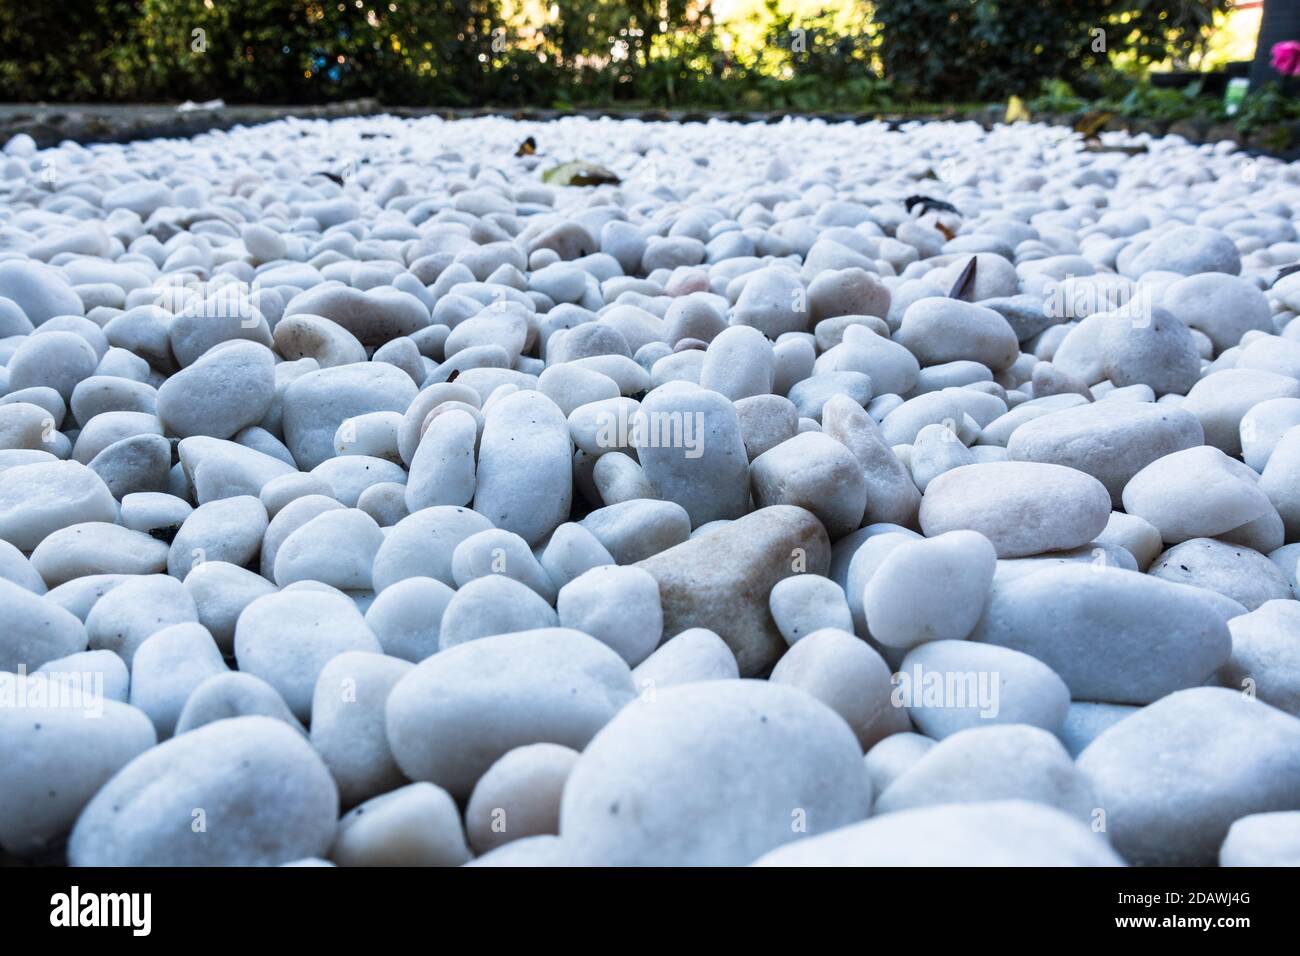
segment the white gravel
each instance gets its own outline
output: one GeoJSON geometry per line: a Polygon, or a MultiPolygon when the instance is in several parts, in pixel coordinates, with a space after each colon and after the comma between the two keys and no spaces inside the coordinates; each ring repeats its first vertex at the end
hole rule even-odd
{"type": "Polygon", "coordinates": [[[1299,864],[1300,758],[1300,270],[1300,166],[1170,139],[1112,138],[1098,151],[1059,129],[1032,126],[759,124],[374,118],[276,123],[180,140],[42,149],[17,136],[0,155],[0,766],[24,768],[0,793],[0,856],[78,865],[454,865],[1299,864]],[[577,187],[543,183],[543,171],[573,159],[607,167],[622,183],[577,187]]]}

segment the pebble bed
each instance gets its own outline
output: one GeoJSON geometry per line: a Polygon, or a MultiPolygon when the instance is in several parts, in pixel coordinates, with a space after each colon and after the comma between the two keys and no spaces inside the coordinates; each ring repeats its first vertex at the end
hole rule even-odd
{"type": "Polygon", "coordinates": [[[1300,865],[1300,271],[1300,167],[1176,139],[1108,137],[1104,149],[1044,126],[670,123],[369,118],[284,121],[181,139],[43,149],[17,135],[0,158],[0,846],[7,861],[83,865],[1300,865]],[[542,173],[570,159],[603,165],[621,183],[551,186],[542,173]]]}

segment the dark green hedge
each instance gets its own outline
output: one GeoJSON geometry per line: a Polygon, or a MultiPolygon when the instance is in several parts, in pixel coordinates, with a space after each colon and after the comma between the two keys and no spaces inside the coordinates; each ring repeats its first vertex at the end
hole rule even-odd
{"type": "Polygon", "coordinates": [[[538,34],[516,38],[506,32],[496,0],[0,0],[0,99],[12,101],[169,101],[221,98],[229,102],[314,103],[371,95],[390,105],[570,105],[639,101],[663,105],[810,109],[883,108],[893,100],[976,100],[1037,91],[1044,78],[1086,84],[1118,49],[1150,61],[1188,52],[1226,0],[892,0],[827,2],[828,13],[796,20],[767,0],[765,44],[743,55],[727,50],[703,0],[583,0],[558,0],[558,13],[538,34]],[[1106,30],[1106,52],[1095,50],[1097,29],[1106,30]],[[850,29],[834,28],[835,16],[847,13],[850,29]]]}

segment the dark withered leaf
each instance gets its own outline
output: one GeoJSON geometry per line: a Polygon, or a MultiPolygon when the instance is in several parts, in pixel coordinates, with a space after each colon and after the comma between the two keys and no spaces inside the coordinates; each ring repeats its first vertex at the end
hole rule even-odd
{"type": "Polygon", "coordinates": [[[953,286],[949,293],[949,298],[965,301],[972,301],[976,278],[978,258],[972,255],[953,286]]]}

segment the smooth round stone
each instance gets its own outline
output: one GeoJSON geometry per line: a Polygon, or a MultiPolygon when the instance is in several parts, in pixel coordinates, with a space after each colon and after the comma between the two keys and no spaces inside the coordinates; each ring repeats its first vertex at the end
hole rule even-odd
{"type": "Polygon", "coordinates": [[[824,406],[838,395],[852,399],[859,407],[865,406],[875,393],[874,384],[868,375],[855,371],[829,371],[803,378],[792,385],[787,392],[790,401],[794,403],[800,417],[821,422],[824,406]]]}
{"type": "MultiPolygon", "coordinates": [[[[82,701],[86,709],[64,706],[6,706],[0,709],[0,760],[6,768],[22,768],[22,773],[11,773],[0,793],[0,840],[7,851],[20,857],[41,856],[61,845],[85,805],[120,769],[156,744],[153,726],[141,711],[114,700],[94,699],[93,694],[82,701]]],[[[50,680],[43,676],[16,677],[0,674],[0,681],[27,680],[27,701],[37,698],[41,687],[58,698],[50,680]]]]}
{"type": "Polygon", "coordinates": [[[723,638],[735,653],[742,676],[755,676],[770,667],[787,647],[768,610],[768,595],[780,579],[805,572],[824,576],[829,569],[831,549],[824,527],[809,511],[791,506],[776,506],[759,509],[715,531],[695,537],[638,563],[658,580],[666,633],[675,634],[693,627],[708,628],[723,638]]]}
{"type": "Polygon", "coordinates": [[[390,287],[380,287],[364,291],[339,284],[326,283],[301,292],[287,303],[284,310],[285,317],[301,314],[321,316],[340,325],[365,345],[380,346],[391,339],[410,335],[430,323],[429,309],[412,294],[390,287]]]}
{"type": "Polygon", "coordinates": [[[739,675],[736,660],[726,642],[714,632],[704,628],[689,628],[666,641],[631,672],[637,688],[642,694],[653,693],[659,688],[700,681],[736,679],[739,675]]]}
{"type": "Polygon", "coordinates": [[[1111,511],[1110,495],[1096,478],[1064,466],[1031,462],[996,462],[964,466],[948,471],[931,482],[922,500],[919,515],[920,524],[928,537],[954,530],[972,530],[982,533],[994,546],[1000,559],[1078,547],[1093,540],[1105,527],[1111,511]]]}
{"type": "Polygon", "coordinates": [[[503,575],[525,585],[550,604],[554,604],[556,593],[555,586],[525,541],[517,535],[500,529],[493,529],[475,534],[460,543],[452,554],[452,571],[456,585],[461,588],[473,580],[490,575],[503,575]]]}
{"type": "Polygon", "coordinates": [[[208,351],[225,343],[242,340],[251,341],[270,347],[274,342],[266,318],[249,302],[232,301],[218,292],[216,296],[194,303],[175,315],[167,327],[170,350],[178,364],[183,367],[192,364],[208,351]]]}
{"type": "Polygon", "coordinates": [[[1050,395],[1029,400],[1018,405],[982,428],[979,439],[981,445],[997,445],[1006,446],[1014,432],[1031,420],[1066,409],[1087,404],[1088,400],[1084,396],[1070,393],[1050,395]]]}
{"type": "Polygon", "coordinates": [[[365,652],[345,652],[331,658],[320,671],[313,693],[311,712],[311,743],[334,777],[342,806],[349,807],[402,785],[406,779],[394,763],[386,735],[385,708],[388,695],[399,680],[413,669],[413,663],[381,654],[365,652]]]}
{"type": "Polygon", "coordinates": [[[273,339],[277,351],[287,359],[292,361],[306,357],[314,360],[318,368],[330,368],[366,361],[365,347],[352,334],[336,323],[319,316],[307,315],[284,316],[275,326],[273,339]]]}
{"type": "Polygon", "coordinates": [[[288,246],[284,238],[277,231],[257,223],[249,223],[241,226],[241,238],[248,253],[256,259],[265,262],[286,258],[288,246]]]}
{"type": "Polygon", "coordinates": [[[369,488],[377,484],[392,483],[403,484],[408,476],[402,467],[389,460],[359,455],[348,455],[325,460],[311,472],[322,480],[332,489],[333,497],[349,508],[355,508],[362,494],[369,488]]]}
{"type": "Polygon", "coordinates": [[[21,259],[12,259],[0,263],[0,296],[14,302],[31,323],[38,326],[55,316],[84,314],[84,305],[75,291],[66,281],[58,270],[37,262],[21,259]]]}
{"type": "Polygon", "coordinates": [[[68,845],[68,861],[75,866],[243,866],[274,865],[305,857],[322,856],[333,841],[338,808],[337,792],[326,767],[301,735],[274,718],[251,716],[214,722],[165,742],[133,759],[96,794],[77,820],[68,845]]]}
{"type": "Polygon", "coordinates": [[[86,617],[86,628],[90,648],[113,651],[130,665],[138,648],[154,633],[174,625],[199,623],[196,605],[189,590],[178,580],[165,574],[151,574],[128,577],[94,603],[86,617]]]}
{"type": "Polygon", "coordinates": [[[536,545],[568,518],[572,497],[572,445],[567,421],[556,404],[538,391],[521,391],[503,398],[488,410],[479,450],[475,508],[495,525],[520,535],[531,545],[536,545]]]}
{"type": "Polygon", "coordinates": [[[909,525],[914,524],[921,496],[906,466],[898,458],[886,442],[880,427],[862,407],[846,396],[837,396],[828,401],[823,410],[823,433],[846,446],[857,459],[867,484],[867,502],[863,520],[867,523],[895,523],[909,525]]]}
{"type": "Polygon", "coordinates": [[[373,412],[392,412],[405,413],[417,394],[417,388],[408,375],[390,364],[370,362],[346,365],[308,372],[292,381],[284,391],[282,400],[284,440],[301,469],[310,470],[334,455],[333,439],[344,420],[373,412]]]}
{"type": "MultiPolygon", "coordinates": [[[[53,446],[53,432],[59,422],[45,407],[29,402],[9,401],[10,395],[0,406],[0,448],[8,449],[50,450],[53,446]]],[[[24,390],[24,392],[48,391],[57,398],[57,392],[44,388],[24,390]]]]}
{"type": "Polygon", "coordinates": [[[1265,702],[1294,716],[1300,716],[1300,603],[1289,599],[1274,599],[1264,603],[1250,613],[1234,617],[1229,623],[1233,643],[1231,656],[1218,674],[1224,685],[1253,694],[1265,702]]]}
{"type": "Polygon", "coordinates": [[[1250,468],[1230,458],[1217,448],[1202,446],[1163,456],[1141,470],[1125,486],[1121,496],[1125,512],[1144,519],[1156,528],[1165,542],[1173,544],[1199,537],[1211,537],[1226,533],[1270,514],[1275,510],[1266,493],[1259,487],[1258,478],[1250,468]]]}
{"type": "Polygon", "coordinates": [[[186,480],[171,490],[183,497],[192,498],[201,505],[223,498],[247,495],[258,497],[267,484],[278,478],[297,474],[294,466],[277,457],[237,443],[204,436],[195,436],[180,441],[176,446],[181,467],[178,477],[186,480]]]}
{"type": "Polygon", "coordinates": [[[1242,419],[1254,406],[1271,399],[1300,397],[1300,380],[1272,372],[1256,369],[1226,368],[1207,375],[1190,390],[1179,408],[1195,415],[1203,426],[1206,444],[1220,449],[1230,456],[1239,456],[1242,450],[1240,430],[1242,419]]]}
{"type": "Polygon", "coordinates": [[[890,668],[876,651],[847,630],[823,629],[809,634],[792,647],[777,663],[769,677],[772,683],[796,687],[828,706],[848,724],[863,749],[870,748],[878,739],[909,728],[905,714],[890,702],[890,668]]]}
{"type": "Polygon", "coordinates": [[[86,650],[47,662],[34,672],[42,674],[52,681],[71,684],[74,689],[84,690],[90,686],[92,701],[95,697],[127,703],[130,677],[126,663],[114,652],[103,650],[86,650]]]}
{"type": "Polygon", "coordinates": [[[184,522],[172,542],[166,563],[167,573],[183,580],[197,564],[211,560],[227,562],[242,567],[249,565],[256,558],[268,526],[266,511],[257,497],[244,495],[207,502],[199,506],[184,522]]]}
{"type": "Polygon", "coordinates": [[[370,516],[356,508],[324,511],[293,531],[280,545],[276,552],[274,567],[275,583],[281,587],[299,581],[316,581],[344,590],[369,590],[373,584],[371,570],[376,555],[384,540],[383,532],[370,516]]]}
{"type": "Polygon", "coordinates": [[[193,435],[208,435],[223,439],[229,438],[242,429],[260,422],[270,408],[275,389],[274,357],[270,349],[257,343],[236,341],[208,352],[195,362],[168,378],[159,388],[156,402],[158,416],[170,434],[183,438],[193,435]]]}
{"type": "Polygon", "coordinates": [[[236,626],[234,647],[239,669],[262,678],[280,693],[296,717],[305,722],[310,718],[314,690],[320,674],[331,658],[348,651],[381,653],[382,649],[353,602],[341,593],[314,589],[285,591],[255,599],[240,615],[236,626]]]}
{"type": "Polygon", "coordinates": [[[377,866],[390,867],[419,866],[460,866],[470,859],[456,804],[446,791],[428,782],[407,785],[370,799],[347,814],[339,822],[338,834],[331,853],[333,860],[343,867],[377,866]]]}
{"type": "Polygon", "coordinates": [[[109,489],[94,471],[72,460],[19,465],[0,471],[0,537],[23,551],[31,552],[52,533],[76,524],[88,522],[114,522],[117,516],[117,506],[109,489]]]}
{"type": "Polygon", "coordinates": [[[919,299],[907,308],[895,339],[915,355],[922,366],[931,366],[959,360],[976,361],[996,372],[1011,366],[1020,354],[1018,337],[1005,319],[992,309],[955,299],[934,297],[919,299]]]}
{"type": "Polygon", "coordinates": [[[594,511],[581,521],[579,526],[591,534],[613,559],[613,563],[630,564],[667,550],[691,538],[691,522],[685,508],[675,502],[646,499],[635,499],[617,503],[594,511]]]}
{"type": "Polygon", "coordinates": [[[596,371],[575,365],[563,364],[549,367],[538,378],[538,389],[555,403],[566,417],[579,407],[592,402],[618,398],[620,394],[619,385],[612,379],[596,371]]]}
{"type": "MultiPolygon", "coordinates": [[[[911,444],[922,429],[931,424],[939,424],[947,426],[961,437],[964,410],[958,400],[960,389],[946,389],[914,397],[889,411],[879,425],[881,436],[887,446],[911,444]]],[[[972,435],[966,440],[974,440],[972,435]]]]}
{"type": "Polygon", "coordinates": [[[176,723],[175,734],[179,735],[218,721],[245,716],[262,716],[282,721],[300,733],[304,732],[301,725],[277,691],[266,682],[250,674],[237,671],[224,671],[208,678],[194,688],[185,701],[176,723]]]}
{"type": "Polygon", "coordinates": [[[1124,488],[1135,475],[1152,462],[1176,452],[1203,445],[1204,437],[1200,421],[1187,411],[1162,405],[1120,402],[1099,402],[1051,412],[1024,423],[1013,431],[1006,443],[1008,456],[1014,461],[1030,461],[1066,466],[1093,476],[1105,486],[1115,506],[1120,504],[1124,488]]]}
{"type": "Polygon", "coordinates": [[[1166,696],[1102,733],[1078,758],[1077,767],[1089,780],[1106,815],[1107,831],[1116,850],[1132,865],[1212,866],[1232,822],[1251,814],[1300,809],[1300,720],[1235,690],[1199,686],[1166,696]]]}
{"type": "Polygon", "coordinates": [[[767,337],[757,329],[744,325],[735,325],[719,333],[710,343],[705,353],[698,384],[734,401],[771,392],[775,363],[772,347],[767,337]]]}
{"type": "Polygon", "coordinates": [[[414,577],[430,577],[452,587],[455,583],[452,568],[452,559],[456,546],[472,535],[492,528],[491,522],[479,513],[466,508],[440,506],[427,508],[409,515],[387,531],[372,568],[372,578],[375,591],[380,592],[399,581],[414,577]]]}
{"type": "Polygon", "coordinates": [[[1210,338],[1216,354],[1235,346],[1246,332],[1254,330],[1272,333],[1273,329],[1271,312],[1267,297],[1246,278],[1225,273],[1205,272],[1180,279],[1167,286],[1161,299],[1162,306],[1190,327],[1200,331],[1210,338]]]}
{"type": "Polygon", "coordinates": [[[394,482],[380,482],[366,488],[357,498],[357,508],[369,515],[382,528],[392,527],[411,513],[404,500],[405,485],[394,482]]]}
{"type": "Polygon", "coordinates": [[[768,600],[771,615],[784,640],[791,645],[816,631],[830,629],[853,632],[853,620],[843,589],[835,581],[817,575],[797,574],[777,582],[771,590],[768,600]]]}
{"type": "Polygon", "coordinates": [[[1296,487],[1300,479],[1300,426],[1288,430],[1277,443],[1259,479],[1259,489],[1266,494],[1283,521],[1287,542],[1293,542],[1300,538],[1300,488],[1296,487]]]}
{"type": "Polygon", "coordinates": [[[985,614],[970,639],[1022,651],[1048,665],[1064,680],[1076,700],[1145,704],[1180,689],[1204,683],[1229,658],[1231,639],[1225,619],[1223,599],[1211,592],[1130,571],[1083,564],[1069,564],[1039,571],[995,588],[985,614]]]}
{"type": "Polygon", "coordinates": [[[1121,548],[1133,556],[1136,570],[1145,570],[1163,549],[1160,533],[1151,523],[1138,516],[1117,511],[1112,513],[1105,530],[1096,538],[1094,543],[1103,548],[1121,548]]]}
{"type": "Polygon", "coordinates": [[[171,443],[160,435],[137,435],[114,442],[96,455],[87,465],[99,475],[114,496],[119,499],[133,493],[161,491],[167,487],[172,458],[171,443]]]}
{"type": "Polygon", "coordinates": [[[787,395],[795,385],[813,374],[816,355],[814,344],[805,337],[792,337],[784,339],[775,345],[773,351],[775,361],[773,384],[773,394],[787,395]]]}
{"type": "MultiPolygon", "coordinates": [[[[106,412],[88,421],[78,434],[72,453],[73,459],[87,465],[104,450],[120,440],[143,435],[160,436],[163,430],[156,416],[145,413],[129,412],[106,412]]],[[[170,445],[168,449],[167,468],[171,465],[170,445]]]]}
{"type": "Polygon", "coordinates": [[[77,577],[109,573],[150,574],[166,569],[168,545],[148,535],[106,522],[86,522],[62,528],[48,535],[32,552],[31,563],[49,587],[55,587],[77,577]]]}
{"type": "Polygon", "coordinates": [[[974,629],[987,603],[997,559],[993,546],[985,537],[973,531],[955,531],[935,537],[901,542],[882,558],[864,587],[862,601],[865,622],[873,638],[889,647],[909,648],[933,640],[962,640],[974,629]]]}
{"type": "Polygon", "coordinates": [[[1070,693],[1064,682],[1046,665],[1029,655],[1001,647],[963,640],[931,642],[912,649],[903,660],[894,681],[913,723],[926,735],[938,740],[970,728],[998,724],[1027,724],[1056,734],[1062,725],[1070,706],[1070,693]]]}
{"type": "Polygon", "coordinates": [[[1243,416],[1240,427],[1243,461],[1257,472],[1262,473],[1276,448],[1286,433],[1300,424],[1300,399],[1282,398],[1259,403],[1243,416]]]}
{"type": "Polygon", "coordinates": [[[891,302],[891,293],[876,275],[866,269],[851,267],[842,269],[826,269],[818,271],[808,287],[808,306],[814,323],[839,315],[856,314],[883,316],[888,314],[891,302]]]}
{"type": "Polygon", "coordinates": [[[588,634],[615,650],[632,668],[642,663],[658,645],[663,633],[663,617],[657,580],[642,568],[608,565],[590,569],[560,589],[556,606],[560,625],[588,634]]]}
{"type": "Polygon", "coordinates": [[[556,613],[548,602],[527,586],[509,577],[493,574],[466,582],[449,601],[443,614],[439,630],[439,649],[444,650],[465,643],[496,635],[556,627],[560,623],[556,613]]]}
{"type": "Polygon", "coordinates": [[[37,595],[44,595],[47,589],[43,580],[23,553],[6,541],[0,540],[0,578],[16,584],[37,595]]]}
{"type": "Polygon", "coordinates": [[[747,456],[751,462],[760,455],[796,434],[798,422],[798,414],[793,404],[786,398],[776,395],[761,395],[743,399],[735,403],[747,456]]]}
{"type": "Polygon", "coordinates": [[[884,738],[871,747],[864,758],[864,767],[876,793],[882,792],[935,745],[935,740],[915,732],[901,731],[884,738]]]}
{"type": "Polygon", "coordinates": [[[825,372],[860,372],[871,378],[871,384],[876,393],[903,395],[911,392],[917,384],[920,373],[920,365],[914,355],[902,346],[865,325],[848,325],[844,330],[844,341],[820,355],[814,368],[816,375],[825,372]]]}
{"type": "Polygon", "coordinates": [[[198,622],[206,628],[223,653],[233,653],[235,624],[244,608],[258,598],[277,591],[275,585],[256,573],[223,561],[207,561],[194,567],[184,579],[184,585],[195,605],[198,622]]]}
{"type": "Polygon", "coordinates": [[[518,747],[539,743],[555,743],[581,751],[591,739],[636,694],[628,667],[614,651],[589,636],[567,629],[550,628],[487,637],[445,650],[420,663],[395,686],[387,702],[387,735],[399,768],[412,780],[427,780],[442,786],[457,799],[466,799],[481,776],[503,755],[518,747]]]}
{"type": "Polygon", "coordinates": [[[1279,811],[1271,813],[1252,814],[1236,820],[1230,827],[1219,852],[1218,862],[1221,867],[1257,867],[1300,866],[1300,811],[1279,811]]]}
{"type": "Polygon", "coordinates": [[[67,403],[80,382],[94,375],[99,359],[95,349],[81,336],[73,332],[60,330],[34,334],[25,338],[8,360],[9,389],[16,390],[42,386],[53,388],[67,403]]]}
{"type": "Polygon", "coordinates": [[[776,266],[767,266],[751,273],[731,311],[732,320],[735,325],[753,327],[773,341],[783,333],[807,330],[809,318],[807,307],[801,308],[807,297],[803,282],[793,270],[776,266]]]}
{"type": "Polygon", "coordinates": [[[582,753],[565,787],[560,820],[560,835],[578,863],[602,865],[746,865],[776,846],[862,820],[868,812],[872,793],[861,763],[861,751],[851,730],[832,710],[796,688],[758,681],[727,681],[683,685],[662,691],[653,702],[637,702],[623,709],[582,753]]]}
{"type": "Polygon", "coordinates": [[[1157,394],[1186,394],[1198,381],[1200,374],[1200,358],[1195,341],[1186,325],[1167,311],[1158,307],[1152,307],[1137,314],[1106,314],[1097,339],[1102,356],[1102,375],[1119,388],[1145,383],[1157,394]]]}
{"type": "Polygon", "coordinates": [[[739,418],[731,401],[719,394],[699,387],[671,385],[659,387],[646,396],[632,420],[633,442],[645,474],[662,499],[679,504],[686,510],[693,528],[714,520],[736,518],[745,513],[748,505],[747,471],[749,462],[742,436],[739,418]]]}
{"type": "Polygon", "coordinates": [[[610,452],[597,459],[591,469],[591,478],[602,501],[609,505],[632,500],[651,498],[656,493],[639,464],[635,460],[620,452],[610,452]]]}
{"type": "Polygon", "coordinates": [[[931,806],[893,813],[780,848],[760,858],[756,865],[783,867],[810,866],[1081,866],[1116,867],[1124,864],[1105,839],[1068,814],[1036,802],[1021,800],[931,806]]]}
{"type": "Polygon", "coordinates": [[[539,743],[514,749],[497,760],[475,785],[466,809],[465,822],[470,845],[476,853],[483,854],[514,841],[542,835],[558,835],[561,798],[565,784],[580,755],[574,749],[550,743],[539,743]]]}
{"type": "Polygon", "coordinates": [[[1021,724],[981,726],[959,731],[939,741],[897,779],[877,798],[875,814],[883,815],[930,805],[1021,799],[1053,807],[1087,824],[1092,821],[1094,809],[1099,806],[1086,778],[1076,770],[1068,753],[1054,735],[1040,728],[1021,724]]]}
{"type": "Polygon", "coordinates": [[[273,578],[275,561],[280,546],[295,531],[324,512],[343,510],[343,506],[332,497],[321,495],[308,495],[294,500],[284,507],[268,524],[262,537],[260,557],[260,568],[263,578],[273,578]]]}
{"type": "Polygon", "coordinates": [[[1217,230],[1199,226],[1184,225],[1166,229],[1135,256],[1121,272],[1131,278],[1138,279],[1145,273],[1156,271],[1178,273],[1189,276],[1204,273],[1224,273],[1235,276],[1241,273],[1241,257],[1232,240],[1217,230]]]}
{"type": "Polygon", "coordinates": [[[795,505],[811,511],[823,524],[833,542],[861,526],[868,495],[867,483],[858,460],[847,447],[829,436],[816,432],[803,432],[757,457],[750,466],[749,477],[755,503],[758,508],[780,505],[795,505]]]}
{"type": "Polygon", "coordinates": [[[1156,558],[1147,573],[1153,577],[1218,592],[1235,601],[1251,612],[1268,601],[1293,599],[1291,585],[1285,574],[1264,555],[1247,547],[1207,538],[1195,538],[1176,545],[1156,558]]]}
{"type": "Polygon", "coordinates": [[[440,581],[424,577],[403,579],[377,595],[365,614],[366,623],[378,638],[385,654],[416,663],[438,652],[442,617],[455,591],[440,581]]]}
{"type": "MultiPolygon", "coordinates": [[[[615,564],[614,558],[594,534],[581,524],[569,522],[559,526],[551,536],[540,556],[540,563],[554,587],[561,588],[587,571],[599,566],[615,564]]],[[[679,537],[683,541],[689,534],[689,526],[683,514],[683,521],[686,525],[685,533],[679,537]]]]}
{"type": "Polygon", "coordinates": [[[130,704],[145,713],[153,723],[160,741],[172,736],[182,709],[191,692],[209,678],[227,671],[225,662],[210,634],[200,624],[188,623],[165,627],[153,633],[140,644],[131,660],[130,704]]]}
{"type": "Polygon", "coordinates": [[[975,454],[963,444],[955,432],[946,425],[934,424],[921,428],[910,448],[909,463],[913,481],[923,494],[933,479],[946,472],[958,467],[976,463],[975,454]]]}
{"type": "Polygon", "coordinates": [[[454,326],[444,344],[444,353],[447,359],[467,349],[488,346],[494,346],[504,349],[511,363],[515,362],[523,350],[528,336],[528,323],[523,314],[512,309],[488,308],[454,326]]]}

